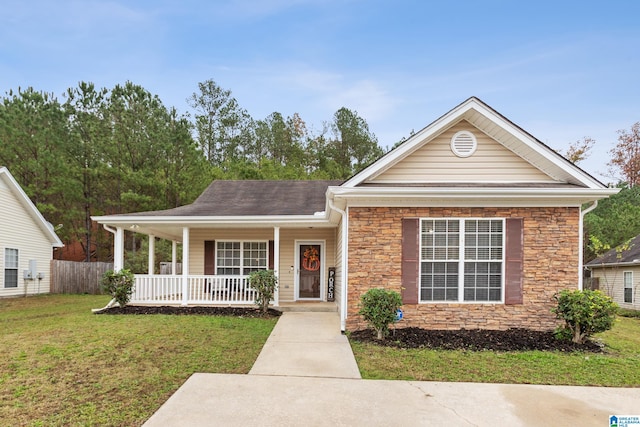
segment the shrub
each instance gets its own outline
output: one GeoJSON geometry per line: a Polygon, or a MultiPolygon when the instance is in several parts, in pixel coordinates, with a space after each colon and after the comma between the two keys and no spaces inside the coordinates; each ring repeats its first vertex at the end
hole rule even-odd
{"type": "Polygon", "coordinates": [[[101,285],[104,291],[112,296],[121,307],[125,307],[131,299],[134,287],[134,274],[129,270],[123,269],[115,273],[113,270],[106,271],[101,280],[101,285]]]}
{"type": "Polygon", "coordinates": [[[376,330],[378,339],[383,339],[388,333],[390,324],[394,322],[396,318],[397,311],[402,305],[402,300],[400,294],[394,291],[387,290],[380,288],[374,288],[369,290],[361,296],[361,307],[358,313],[363,316],[366,321],[376,330]]]}
{"type": "Polygon", "coordinates": [[[273,299],[274,293],[277,287],[277,278],[273,270],[258,270],[249,274],[249,285],[256,290],[255,304],[261,309],[263,313],[267,312],[270,301],[273,299]]]}
{"type": "MultiPolygon", "coordinates": [[[[581,344],[593,334],[609,330],[613,325],[618,307],[616,303],[609,297],[597,290],[564,290],[553,296],[557,303],[557,307],[551,310],[556,314],[556,317],[565,321],[565,325],[562,329],[569,331],[572,341],[576,343],[581,344]]],[[[560,331],[557,331],[555,335],[560,336],[564,334],[560,331]]],[[[564,336],[568,335],[565,331],[564,336]]]]}

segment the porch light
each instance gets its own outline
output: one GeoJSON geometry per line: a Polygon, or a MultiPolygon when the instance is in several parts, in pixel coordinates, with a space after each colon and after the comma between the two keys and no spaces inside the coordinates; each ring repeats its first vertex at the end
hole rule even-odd
{"type": "Polygon", "coordinates": [[[133,230],[136,230],[140,228],[138,224],[131,224],[129,228],[133,230]]]}

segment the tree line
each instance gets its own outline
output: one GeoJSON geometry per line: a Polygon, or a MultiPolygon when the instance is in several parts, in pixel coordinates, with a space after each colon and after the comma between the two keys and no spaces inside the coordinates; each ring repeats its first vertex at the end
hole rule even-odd
{"type": "Polygon", "coordinates": [[[276,111],[263,119],[253,119],[226,90],[222,89],[212,79],[198,84],[198,90],[187,99],[194,115],[179,114],[175,108],[165,106],[158,96],[131,82],[106,89],[84,81],[66,91],[60,99],[54,94],[30,88],[7,91],[0,102],[0,164],[8,168],[65,243],[79,242],[87,260],[107,260],[111,255],[109,236],[92,223],[90,216],[166,209],[191,203],[213,179],[344,179],[384,154],[365,120],[352,110],[341,107],[319,133],[312,134],[299,114],[287,117],[276,111]]]}
{"type": "MultiPolygon", "coordinates": [[[[288,116],[275,112],[262,119],[255,119],[241,107],[230,91],[220,87],[212,79],[198,84],[197,89],[186,99],[193,113],[179,114],[175,108],[165,106],[158,97],[130,81],[107,90],[83,81],[65,92],[60,99],[53,94],[31,88],[7,91],[0,102],[0,165],[6,165],[42,213],[54,225],[63,242],[80,244],[86,260],[108,260],[111,254],[110,236],[92,224],[90,216],[165,209],[191,203],[213,179],[345,179],[384,154],[365,120],[352,110],[342,107],[316,132],[311,132],[298,113],[288,116]]],[[[622,243],[640,233],[640,121],[627,130],[620,130],[617,144],[610,150],[609,173],[622,190],[619,194],[603,201],[585,219],[585,262],[622,243]]],[[[596,141],[587,137],[570,145],[564,156],[577,164],[588,156],[596,141]]],[[[129,259],[144,259],[144,243],[133,239],[129,259]]]]}

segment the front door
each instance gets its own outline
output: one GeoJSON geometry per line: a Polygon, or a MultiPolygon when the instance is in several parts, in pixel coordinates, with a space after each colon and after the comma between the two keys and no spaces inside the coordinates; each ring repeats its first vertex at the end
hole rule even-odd
{"type": "Polygon", "coordinates": [[[305,300],[321,300],[323,287],[324,251],[323,243],[317,242],[298,242],[296,246],[297,282],[297,298],[305,300]]]}

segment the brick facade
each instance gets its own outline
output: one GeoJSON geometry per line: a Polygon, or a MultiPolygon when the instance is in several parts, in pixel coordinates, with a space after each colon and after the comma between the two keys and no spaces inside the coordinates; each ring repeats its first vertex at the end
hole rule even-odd
{"type": "Polygon", "coordinates": [[[370,287],[381,287],[401,292],[401,261],[402,219],[415,217],[452,218],[498,218],[519,217],[524,219],[523,304],[507,305],[500,303],[428,303],[407,305],[403,306],[404,318],[399,327],[418,327],[428,329],[505,329],[517,327],[539,330],[552,330],[559,324],[550,310],[554,305],[552,296],[561,289],[570,288],[576,289],[578,285],[579,251],[579,208],[383,208],[350,207],[349,212],[349,230],[348,257],[349,269],[347,330],[356,330],[368,327],[361,316],[357,314],[360,297],[370,287]]]}

